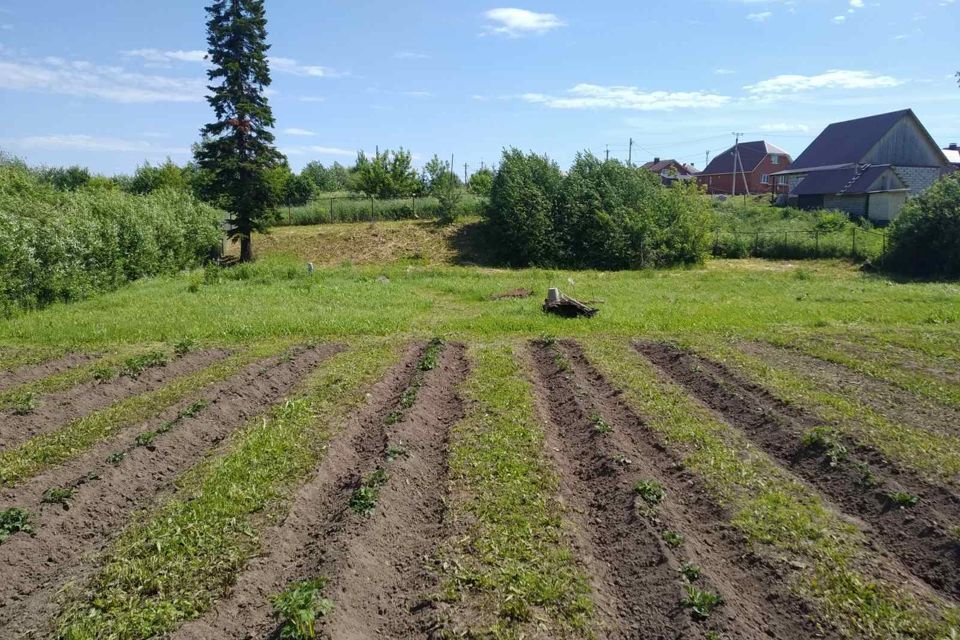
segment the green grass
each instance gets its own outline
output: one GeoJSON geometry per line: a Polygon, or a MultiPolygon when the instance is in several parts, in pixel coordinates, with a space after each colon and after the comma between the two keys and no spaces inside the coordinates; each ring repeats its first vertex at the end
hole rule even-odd
{"type": "Polygon", "coordinates": [[[12,535],[21,532],[29,534],[33,532],[29,513],[20,508],[14,507],[10,507],[0,512],[0,545],[12,535]]]}
{"type": "Polygon", "coordinates": [[[691,339],[691,344],[705,355],[732,365],[785,401],[804,408],[835,425],[838,432],[874,448],[891,460],[913,469],[934,482],[954,483],[960,470],[960,438],[911,426],[891,419],[854,397],[822,387],[815,372],[795,370],[763,360],[758,357],[748,354],[721,340],[691,339]]]}
{"type": "Polygon", "coordinates": [[[701,269],[654,272],[581,272],[534,270],[522,271],[404,265],[337,267],[308,274],[302,261],[271,256],[260,263],[214,274],[196,293],[188,293],[189,277],[148,279],[118,291],[70,305],[55,305],[42,311],[0,322],[0,344],[91,348],[188,338],[209,344],[234,344],[278,336],[334,338],[357,335],[457,335],[478,337],[605,334],[636,335],[654,332],[767,332],[773,327],[809,330],[845,326],[924,326],[931,317],[945,318],[939,333],[956,332],[960,309],[953,286],[946,284],[890,284],[838,263],[804,263],[809,279],[797,280],[795,265],[752,260],[713,262],[701,269]],[[568,321],[541,313],[539,297],[551,286],[560,286],[572,296],[601,302],[599,315],[591,320],[568,321]],[[530,299],[490,300],[495,293],[524,287],[539,293],[530,299]]]}
{"type": "Polygon", "coordinates": [[[467,417],[453,429],[450,465],[452,495],[458,497],[451,507],[455,535],[443,552],[443,596],[460,614],[457,620],[468,621],[470,637],[524,638],[536,627],[547,637],[580,637],[589,635],[592,607],[585,578],[579,571],[567,545],[560,508],[555,499],[557,484],[542,451],[544,435],[534,413],[530,384],[520,370],[513,347],[502,344],[473,345],[468,354],[475,368],[462,389],[470,404],[467,417]]]}
{"type": "Polygon", "coordinates": [[[78,456],[94,444],[125,427],[147,419],[173,404],[197,392],[204,387],[239,372],[243,367],[258,359],[274,354],[289,346],[289,341],[276,340],[249,348],[194,373],[177,378],[157,390],[121,400],[100,411],[94,412],[67,424],[56,431],[35,436],[18,447],[0,452],[0,484],[8,486],[17,484],[52,466],[78,456]]]}
{"type": "Polygon", "coordinates": [[[835,336],[817,335],[807,335],[795,336],[770,334],[768,341],[778,346],[796,349],[806,354],[847,367],[859,373],[891,383],[911,393],[928,397],[945,405],[960,408],[960,381],[952,381],[915,367],[919,365],[951,371],[956,375],[960,368],[960,360],[956,359],[960,351],[952,353],[953,358],[944,362],[942,357],[935,359],[925,355],[921,350],[913,349],[905,353],[835,336]]]}
{"type": "Polygon", "coordinates": [[[258,548],[257,533],[268,516],[278,516],[285,508],[290,490],[310,472],[323,455],[330,437],[337,433],[351,411],[364,401],[368,387],[399,359],[400,344],[379,342],[361,345],[332,358],[302,384],[297,394],[262,418],[256,419],[235,435],[228,451],[195,469],[180,480],[178,494],[147,517],[129,527],[107,553],[102,568],[70,602],[60,616],[58,637],[73,640],[146,638],[164,634],[185,620],[200,616],[221,595],[258,548]]]}
{"type": "Polygon", "coordinates": [[[623,340],[597,338],[586,341],[587,355],[625,392],[625,398],[672,447],[684,454],[684,464],[703,478],[708,489],[733,512],[733,524],[753,541],[799,560],[807,568],[794,577],[797,590],[817,603],[824,616],[852,637],[873,639],[914,638],[941,639],[956,622],[954,609],[932,596],[921,597],[902,592],[898,586],[862,572],[860,562],[868,552],[860,534],[825,507],[815,493],[791,477],[730,427],[716,418],[673,383],[667,382],[623,340]]]}

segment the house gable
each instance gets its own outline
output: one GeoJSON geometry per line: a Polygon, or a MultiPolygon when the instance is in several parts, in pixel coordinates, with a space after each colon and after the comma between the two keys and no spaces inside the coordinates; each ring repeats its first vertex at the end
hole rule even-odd
{"type": "Polygon", "coordinates": [[[874,164],[891,164],[899,166],[928,167],[940,167],[947,166],[949,162],[941,148],[935,142],[911,110],[908,115],[892,126],[859,161],[874,164]]]}

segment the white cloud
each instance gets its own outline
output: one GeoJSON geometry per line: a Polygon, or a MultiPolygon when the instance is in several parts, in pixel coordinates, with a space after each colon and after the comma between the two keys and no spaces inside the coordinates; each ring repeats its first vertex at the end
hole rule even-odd
{"type": "Polygon", "coordinates": [[[282,130],[282,133],[293,136],[301,136],[305,137],[314,136],[317,134],[314,132],[306,129],[298,128],[287,128],[282,130]]]}
{"type": "Polygon", "coordinates": [[[849,4],[851,8],[856,9],[863,8],[865,5],[863,1],[864,0],[850,0],[849,4]]]}
{"type": "Polygon", "coordinates": [[[836,24],[841,24],[845,23],[846,19],[846,16],[842,15],[838,15],[833,18],[832,17],[832,22],[836,24]]]}
{"type": "Polygon", "coordinates": [[[327,98],[320,96],[303,96],[299,98],[299,102],[312,103],[317,103],[324,102],[327,98]]]}
{"type": "Polygon", "coordinates": [[[763,11],[765,12],[751,13],[746,16],[748,20],[756,22],[764,22],[774,15],[771,11],[763,11]]]}
{"type": "Polygon", "coordinates": [[[767,132],[796,132],[805,133],[809,131],[808,125],[788,123],[772,123],[762,125],[758,128],[762,131],[767,132]]]}
{"type": "Polygon", "coordinates": [[[554,29],[565,26],[564,22],[554,14],[548,13],[539,13],[517,8],[496,8],[488,11],[483,15],[492,23],[487,26],[487,32],[512,37],[535,34],[542,34],[554,29]]]}
{"type": "Polygon", "coordinates": [[[336,72],[329,68],[317,65],[302,65],[297,60],[289,58],[270,56],[269,61],[271,70],[298,76],[323,77],[336,77],[343,74],[336,72]]]}
{"type": "Polygon", "coordinates": [[[22,149],[65,150],[127,152],[148,155],[184,155],[190,153],[190,149],[178,147],[155,147],[146,141],[107,137],[101,137],[82,134],[57,134],[53,135],[29,136],[10,140],[6,142],[22,149]]]}
{"type": "Polygon", "coordinates": [[[121,103],[176,102],[193,102],[202,101],[206,92],[206,84],[202,78],[187,78],[145,74],[127,71],[121,67],[96,65],[85,61],[70,61],[55,57],[48,57],[41,60],[0,61],[0,88],[15,90],[30,90],[83,97],[93,97],[121,103]]]}
{"type": "Polygon", "coordinates": [[[688,92],[644,91],[635,87],[625,86],[602,86],[590,84],[578,84],[568,91],[566,96],[553,96],[536,93],[528,93],[521,96],[526,102],[545,105],[557,109],[619,109],[649,111],[665,111],[683,108],[716,108],[727,104],[731,101],[731,97],[700,92],[688,92]]]}
{"type": "Polygon", "coordinates": [[[286,155],[304,155],[308,154],[321,155],[344,156],[356,156],[356,151],[349,150],[335,147],[331,147],[312,145],[307,146],[287,147],[280,149],[286,155]]]}
{"type": "Polygon", "coordinates": [[[821,89],[870,89],[895,87],[900,85],[904,82],[891,76],[879,75],[865,71],[843,70],[830,70],[825,73],[813,76],[793,75],[788,74],[777,76],[743,88],[749,93],[758,96],[765,96],[789,94],[821,89]]]}
{"type": "Polygon", "coordinates": [[[191,62],[200,63],[205,62],[207,52],[200,50],[183,50],[165,51],[153,48],[142,48],[144,49],[129,50],[121,52],[124,56],[141,58],[147,62],[156,63],[185,62],[191,62]]]}
{"type": "Polygon", "coordinates": [[[719,68],[714,70],[714,74],[719,75],[732,75],[736,73],[734,70],[723,68],[719,68]]]}

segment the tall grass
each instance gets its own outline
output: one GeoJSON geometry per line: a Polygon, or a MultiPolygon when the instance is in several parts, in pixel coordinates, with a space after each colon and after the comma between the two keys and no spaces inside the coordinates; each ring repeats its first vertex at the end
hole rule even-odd
{"type": "Polygon", "coordinates": [[[23,165],[16,162],[5,162],[0,165],[0,315],[6,315],[15,310],[41,307],[53,302],[80,299],[142,277],[175,272],[200,264],[217,246],[221,237],[219,226],[223,213],[183,192],[165,191],[146,196],[135,196],[111,189],[85,189],[69,192],[58,191],[42,182],[23,165]]]}
{"type": "Polygon", "coordinates": [[[823,210],[811,211],[771,206],[766,196],[750,198],[733,198],[722,201],[712,200],[717,220],[712,239],[712,252],[715,257],[735,258],[752,257],[782,259],[847,258],[855,260],[878,259],[886,248],[884,232],[872,228],[869,222],[851,220],[844,212],[823,210]]]}
{"type": "MultiPolygon", "coordinates": [[[[389,199],[380,199],[341,193],[330,193],[319,195],[305,206],[281,208],[278,226],[287,226],[353,222],[385,221],[438,218],[441,211],[440,202],[432,196],[389,199]]],[[[461,209],[460,213],[465,215],[478,214],[482,206],[482,199],[466,192],[460,204],[461,209]]]]}

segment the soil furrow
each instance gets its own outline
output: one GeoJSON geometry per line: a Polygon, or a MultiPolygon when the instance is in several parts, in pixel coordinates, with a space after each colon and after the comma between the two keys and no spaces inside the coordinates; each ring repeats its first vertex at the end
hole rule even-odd
{"type": "Polygon", "coordinates": [[[730,522],[730,515],[712,500],[699,478],[687,470],[625,402],[618,391],[592,365],[575,342],[564,342],[556,347],[557,359],[540,347],[536,357],[543,402],[549,412],[562,479],[588,547],[594,556],[601,597],[597,605],[610,627],[607,638],[653,638],[732,637],[748,639],[838,637],[835,631],[819,619],[809,605],[790,591],[788,578],[775,566],[756,554],[744,536],[730,522]],[[721,595],[724,603],[703,621],[681,605],[688,586],[721,595]],[[640,481],[665,488],[664,499],[651,506],[636,489],[640,481]],[[703,573],[691,582],[681,570],[694,564],[703,573]]]}
{"type": "Polygon", "coordinates": [[[187,623],[173,635],[176,640],[222,638],[265,638],[277,631],[269,599],[296,580],[316,577],[334,541],[348,529],[352,520],[358,517],[348,507],[351,494],[360,484],[363,478],[383,462],[383,454],[388,442],[386,428],[387,417],[398,405],[402,395],[416,375],[418,359],[424,351],[423,344],[410,349],[401,362],[371,390],[367,404],[349,420],[340,433],[336,435],[312,479],[297,491],[285,520],[260,535],[262,553],[248,564],[229,594],[201,618],[187,623]]]}
{"type": "MultiPolygon", "coordinates": [[[[14,489],[0,493],[0,504],[12,504],[29,509],[33,514],[34,536],[17,535],[0,545],[0,565],[4,566],[4,579],[0,584],[0,637],[31,637],[34,631],[42,637],[43,627],[56,612],[56,594],[67,580],[76,580],[92,570],[91,556],[117,536],[133,512],[157,502],[158,494],[171,489],[173,480],[204,457],[238,427],[284,397],[319,364],[338,350],[334,344],[295,352],[291,357],[276,357],[249,365],[238,375],[201,393],[208,403],[191,415],[183,415],[169,431],[157,435],[149,444],[139,446],[126,431],[126,441],[112,443],[123,458],[109,461],[105,450],[98,448],[95,455],[87,455],[51,470],[14,489]],[[72,487],[74,491],[65,504],[44,504],[43,493],[50,488],[72,487]]],[[[137,426],[142,433],[179,416],[175,408],[160,418],[137,426]]]]}
{"type": "Polygon", "coordinates": [[[69,369],[80,366],[92,360],[96,356],[92,354],[69,354],[62,357],[33,365],[29,365],[6,371],[0,371],[0,391],[5,390],[63,372],[69,369]]]}
{"type": "Polygon", "coordinates": [[[870,376],[843,365],[804,353],[796,348],[781,347],[763,342],[740,342],[736,346],[746,353],[777,364],[795,372],[799,372],[807,376],[814,374],[824,388],[835,390],[871,408],[895,421],[919,429],[955,436],[960,435],[960,409],[908,391],[891,382],[870,376]]]}
{"type": "Polygon", "coordinates": [[[425,635],[432,622],[426,598],[439,584],[439,577],[429,570],[430,559],[444,538],[445,493],[447,474],[447,452],[450,428],[464,416],[463,402],[455,390],[467,375],[467,363],[462,345],[449,345],[436,368],[425,376],[416,402],[402,421],[389,429],[390,446],[403,448],[403,452],[386,468],[390,479],[381,491],[376,510],[367,521],[355,520],[354,531],[347,532],[342,554],[328,553],[319,572],[331,578],[329,595],[337,603],[325,631],[331,638],[407,638],[425,635]]]}
{"type": "Polygon", "coordinates": [[[926,483],[909,473],[892,465],[876,452],[841,437],[816,417],[783,403],[755,384],[745,381],[722,365],[669,345],[643,342],[635,346],[667,375],[744,433],[750,440],[828,498],[840,510],[864,523],[861,527],[883,556],[897,560],[918,578],[934,589],[953,599],[960,599],[960,544],[949,530],[960,521],[960,500],[947,489],[926,483]],[[905,500],[910,495],[919,499],[912,507],[899,506],[891,497],[899,492],[905,500]]]}
{"type": "Polygon", "coordinates": [[[192,352],[178,358],[163,366],[148,368],[137,377],[121,376],[105,382],[93,381],[81,384],[62,392],[45,395],[39,398],[39,406],[25,415],[16,415],[13,410],[0,411],[0,451],[13,448],[40,434],[51,432],[68,423],[105,408],[118,401],[158,389],[169,381],[197,371],[230,355],[226,350],[214,349],[192,352]]]}

